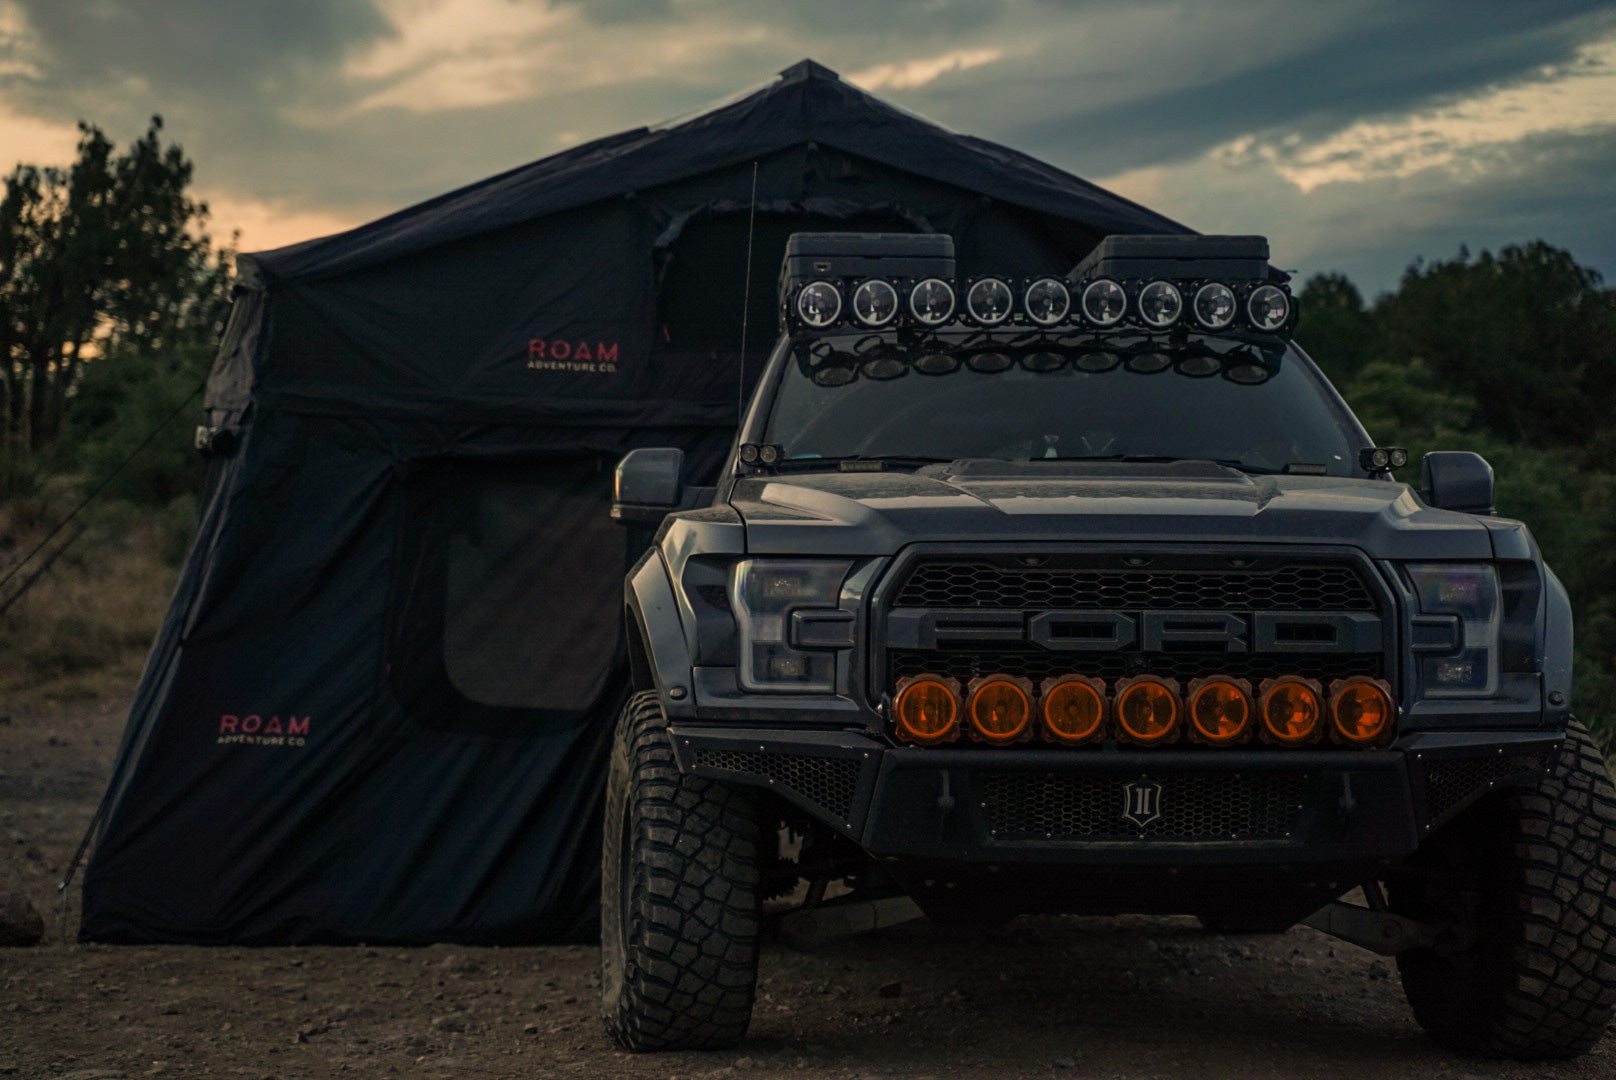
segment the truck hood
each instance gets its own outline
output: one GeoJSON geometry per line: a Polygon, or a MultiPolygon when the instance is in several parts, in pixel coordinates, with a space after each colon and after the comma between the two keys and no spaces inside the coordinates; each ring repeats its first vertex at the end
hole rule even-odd
{"type": "MultiPolygon", "coordinates": [[[[763,554],[885,555],[913,542],[1049,542],[1346,544],[1377,558],[1494,558],[1493,533],[1525,530],[1519,523],[1430,508],[1401,483],[1320,476],[1252,475],[1208,462],[1120,463],[963,461],[906,472],[804,472],[740,480],[730,500],[745,522],[748,551],[763,554]]],[[[1513,549],[1530,542],[1518,537],[1503,546],[1513,549]]]]}

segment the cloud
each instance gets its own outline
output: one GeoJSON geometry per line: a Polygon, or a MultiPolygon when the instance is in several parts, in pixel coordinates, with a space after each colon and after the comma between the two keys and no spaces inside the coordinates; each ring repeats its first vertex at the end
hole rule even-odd
{"type": "Polygon", "coordinates": [[[79,134],[75,126],[56,123],[22,115],[0,108],[0,165],[0,172],[8,172],[18,163],[39,164],[65,163],[73,158],[79,134]]]}
{"type": "Polygon", "coordinates": [[[648,79],[656,73],[710,64],[737,50],[766,40],[767,27],[750,19],[688,19],[661,32],[626,37],[617,26],[600,26],[583,18],[575,8],[538,0],[381,0],[394,35],[349,58],[344,71],[356,84],[384,84],[357,103],[357,110],[399,107],[418,113],[457,111],[521,101],[538,101],[583,90],[648,79]]]}
{"type": "MultiPolygon", "coordinates": [[[[387,33],[388,27],[371,0],[275,0],[271,3],[208,0],[9,0],[9,6],[20,12],[42,58],[38,87],[47,90],[85,90],[122,86],[148,86],[183,98],[226,92],[233,96],[214,100],[217,107],[228,108],[234,98],[295,98],[302,85],[299,79],[321,71],[352,48],[387,33]]],[[[93,95],[74,92],[72,96],[84,101],[93,95]]]]}
{"type": "Polygon", "coordinates": [[[1322,139],[1310,141],[1294,135],[1275,140],[1245,137],[1212,151],[1234,159],[1254,156],[1273,165],[1278,173],[1305,193],[1325,184],[1361,182],[1383,176],[1407,177],[1426,169],[1442,168],[1461,181],[1487,175],[1524,140],[1543,135],[1589,135],[1616,130],[1616,40],[1616,36],[1581,47],[1568,63],[1542,66],[1528,76],[1406,114],[1362,119],[1322,139]]]}
{"type": "Polygon", "coordinates": [[[928,84],[949,73],[968,70],[1001,60],[1006,56],[1005,50],[996,46],[955,50],[930,58],[883,64],[846,76],[847,81],[871,91],[886,89],[910,89],[928,84]]]}
{"type": "Polygon", "coordinates": [[[1616,173],[1616,130],[1590,134],[1544,133],[1493,148],[1488,169],[1458,182],[1447,168],[1428,168],[1404,176],[1389,170],[1349,182],[1323,184],[1305,191],[1261,156],[1210,153],[1190,161],[1148,167],[1102,178],[1102,185],[1206,232],[1269,235],[1275,264],[1298,270],[1303,277],[1329,269],[1347,273],[1368,296],[1394,288],[1404,268],[1416,258],[1449,258],[1464,244],[1477,251],[1540,238],[1571,251],[1582,263],[1609,271],[1616,267],[1616,204],[1610,199],[1608,177],[1616,173]]]}
{"type": "Polygon", "coordinates": [[[1616,11],[1591,4],[1550,8],[1494,0],[1447,1],[1409,5],[1346,3],[1275,8],[1261,2],[1200,10],[1180,17],[1143,71],[1136,59],[1147,52],[1139,40],[1119,37],[1110,69],[1132,63],[1135,70],[1091,91],[1087,78],[1056,100],[1025,111],[1026,121],[1001,127],[998,136],[1027,151],[1094,173],[1108,173],[1166,161],[1188,160],[1242,135],[1296,134],[1313,140],[1367,117],[1412,111],[1448,96],[1465,96],[1547,65],[1567,64],[1585,42],[1606,37],[1616,25],[1616,11]]]}
{"type": "Polygon", "coordinates": [[[1280,0],[902,0],[764,4],[738,0],[0,0],[0,151],[33,161],[70,159],[78,117],[100,124],[119,143],[138,135],[154,112],[197,162],[197,189],[215,204],[217,231],[228,233],[231,215],[248,224],[243,244],[253,248],[364,220],[597,136],[694,112],[807,56],[945,126],[1015,147],[1090,178],[1110,177],[1129,195],[1198,227],[1274,233],[1277,257],[1400,267],[1415,250],[1446,255],[1466,228],[1465,214],[1488,214],[1518,240],[1578,225],[1616,236],[1616,224],[1592,216],[1610,184],[1588,165],[1606,143],[1597,115],[1601,95],[1579,92],[1575,106],[1541,97],[1554,72],[1589,72],[1614,60],[1577,51],[1613,37],[1616,12],[1609,4],[1524,5],[1515,0],[1432,0],[1416,5],[1357,0],[1305,5],[1280,0]]]}
{"type": "Polygon", "coordinates": [[[268,250],[347,230],[363,223],[366,217],[297,208],[284,201],[244,198],[226,193],[212,195],[205,189],[197,192],[210,208],[210,225],[216,244],[230,243],[232,232],[239,232],[238,251],[268,250]]]}

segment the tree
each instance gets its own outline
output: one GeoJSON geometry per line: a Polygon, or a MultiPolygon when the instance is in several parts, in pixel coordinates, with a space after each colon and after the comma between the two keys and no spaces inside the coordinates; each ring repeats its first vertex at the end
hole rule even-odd
{"type": "Polygon", "coordinates": [[[1300,318],[1296,334],[1312,357],[1332,380],[1339,382],[1351,377],[1373,356],[1376,345],[1374,320],[1370,312],[1366,311],[1361,293],[1345,275],[1338,273],[1321,273],[1309,278],[1298,298],[1300,318]]]}
{"type": "Polygon", "coordinates": [[[1465,250],[1452,260],[1409,267],[1398,291],[1376,303],[1374,313],[1381,339],[1376,349],[1383,358],[1424,357],[1444,383],[1473,396],[1484,426],[1505,439],[1541,446],[1557,446],[1598,459],[1616,448],[1616,429],[1609,420],[1616,408],[1616,295],[1600,288],[1599,274],[1578,264],[1570,253],[1539,240],[1472,258],[1465,250]]]}
{"type": "Polygon", "coordinates": [[[217,340],[229,308],[229,251],[216,251],[205,230],[208,208],[187,194],[194,166],[177,145],[161,143],[161,117],[154,117],[145,135],[121,155],[98,127],[81,122],[76,162],[67,169],[20,165],[5,179],[0,204],[0,413],[5,447],[14,455],[36,454],[50,447],[61,435],[76,385],[87,363],[135,363],[169,350],[217,340]]]}

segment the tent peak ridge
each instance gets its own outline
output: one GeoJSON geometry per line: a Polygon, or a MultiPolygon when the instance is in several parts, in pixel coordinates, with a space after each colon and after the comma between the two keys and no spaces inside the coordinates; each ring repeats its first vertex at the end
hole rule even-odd
{"type": "Polygon", "coordinates": [[[780,83],[786,84],[813,79],[821,79],[833,81],[840,81],[839,73],[809,57],[783,69],[779,73],[780,83]]]}

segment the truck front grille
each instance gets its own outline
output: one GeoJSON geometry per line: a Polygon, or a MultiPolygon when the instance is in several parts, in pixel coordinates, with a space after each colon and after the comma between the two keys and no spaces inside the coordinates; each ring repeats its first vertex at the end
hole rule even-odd
{"type": "MultiPolygon", "coordinates": [[[[1371,679],[1394,701],[1398,636],[1394,609],[1369,564],[1347,553],[1260,549],[1195,550],[1186,545],[1183,550],[1146,549],[1138,552],[1077,548],[1011,553],[923,553],[897,568],[877,616],[883,628],[871,659],[873,698],[896,697],[901,681],[927,675],[959,683],[953,691],[961,720],[959,740],[967,746],[995,741],[965,727],[972,681],[998,675],[1028,682],[1036,717],[1046,681],[1074,675],[1103,682],[1102,696],[1118,693],[1119,681],[1148,675],[1175,681],[1174,695],[1187,695],[1194,680],[1218,677],[1245,681],[1252,702],[1268,681],[1292,676],[1310,682],[1322,706],[1337,680],[1371,679]]],[[[1037,719],[1030,736],[1057,742],[1037,719]]],[[[1104,739],[1116,738],[1115,717],[1105,720],[1104,739]]],[[[1272,746],[1276,740],[1253,739],[1251,746],[1272,746]]]]}
{"type": "Polygon", "coordinates": [[[1064,566],[1017,566],[1013,557],[928,559],[916,563],[894,595],[892,607],[996,608],[1007,609],[1094,609],[1273,611],[1373,611],[1376,603],[1355,567],[1347,563],[1293,563],[1249,569],[1210,566],[1174,569],[1064,566]]]}

